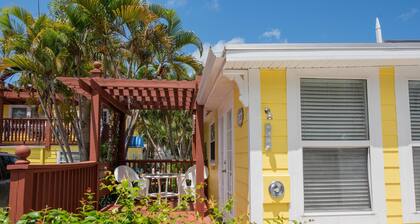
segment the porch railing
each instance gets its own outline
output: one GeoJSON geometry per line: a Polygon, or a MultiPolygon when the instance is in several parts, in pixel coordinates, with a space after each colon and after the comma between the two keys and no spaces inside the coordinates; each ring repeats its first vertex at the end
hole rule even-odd
{"type": "Polygon", "coordinates": [[[62,208],[68,211],[75,212],[76,208],[80,207],[80,201],[89,188],[96,195],[98,192],[98,164],[95,162],[80,162],[82,163],[50,165],[42,165],[20,164],[10,165],[6,168],[11,171],[10,190],[9,199],[10,217],[13,224],[24,214],[32,210],[40,210],[47,207],[54,208],[62,208]]]}
{"type": "MultiPolygon", "coordinates": [[[[21,144],[30,145],[55,144],[57,143],[51,132],[46,132],[49,127],[47,119],[29,118],[15,119],[17,118],[0,118],[0,145],[12,145],[21,144]]],[[[76,144],[76,139],[74,131],[68,122],[65,126],[65,130],[69,140],[69,144],[76,144]]]]}
{"type": "Polygon", "coordinates": [[[140,173],[152,173],[153,171],[157,173],[157,172],[162,173],[185,173],[189,167],[193,166],[195,163],[195,161],[189,160],[125,160],[120,162],[121,165],[126,165],[132,168],[136,171],[140,173]]]}

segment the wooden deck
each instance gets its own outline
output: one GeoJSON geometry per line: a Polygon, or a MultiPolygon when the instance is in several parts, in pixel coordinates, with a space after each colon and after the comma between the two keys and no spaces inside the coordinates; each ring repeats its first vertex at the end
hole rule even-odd
{"type": "MultiPolygon", "coordinates": [[[[210,218],[206,213],[204,217],[200,217],[200,216],[196,210],[195,212],[192,208],[192,210],[179,211],[175,211],[170,213],[170,217],[178,223],[180,224],[189,223],[194,224],[192,223],[202,224],[213,223],[210,218]]],[[[155,215],[154,214],[146,210],[145,206],[140,206],[139,204],[138,211],[139,212],[145,215],[151,216],[155,215]]],[[[100,210],[103,211],[110,211],[116,209],[118,209],[118,206],[114,206],[110,205],[100,210]]],[[[173,208],[176,204],[176,199],[174,200],[169,201],[169,203],[173,208]]]]}

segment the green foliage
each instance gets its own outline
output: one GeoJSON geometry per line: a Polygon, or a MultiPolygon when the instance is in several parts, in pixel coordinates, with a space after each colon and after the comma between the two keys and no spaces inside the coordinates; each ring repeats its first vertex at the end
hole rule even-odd
{"type": "MultiPolygon", "coordinates": [[[[81,77],[89,76],[93,61],[102,61],[103,77],[131,79],[173,79],[177,80],[192,79],[197,75],[201,73],[202,67],[201,63],[191,55],[185,53],[185,47],[190,45],[202,52],[203,48],[201,40],[195,33],[183,29],[181,21],[174,10],[169,9],[156,5],[151,5],[142,0],[119,0],[111,1],[89,0],[53,0],[49,3],[51,16],[43,15],[35,17],[27,10],[17,7],[3,8],[0,12],[0,78],[4,74],[20,74],[20,80],[22,87],[32,88],[38,91],[40,104],[48,118],[58,120],[54,125],[53,134],[61,147],[68,162],[73,162],[68,140],[64,133],[64,126],[58,124],[70,121],[75,131],[80,150],[87,155],[88,145],[88,117],[89,109],[83,109],[85,99],[79,95],[73,95],[55,79],[60,76],[81,77]],[[55,100],[56,95],[64,96],[64,100],[59,102],[55,100]]],[[[126,132],[131,134],[133,126],[130,126],[126,132]]],[[[107,149],[114,149],[111,145],[107,149]]]]}
{"type": "Polygon", "coordinates": [[[0,208],[0,224],[9,224],[8,213],[7,209],[5,208],[0,208]]]}

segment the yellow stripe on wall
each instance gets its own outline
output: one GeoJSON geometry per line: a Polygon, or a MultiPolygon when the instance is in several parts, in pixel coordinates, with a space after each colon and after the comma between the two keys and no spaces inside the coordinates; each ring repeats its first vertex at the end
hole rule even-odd
{"type": "Polygon", "coordinates": [[[396,114],[395,80],[395,76],[394,67],[381,67],[379,73],[380,85],[381,105],[383,146],[384,158],[384,173],[386,197],[387,218],[387,222],[391,224],[396,223],[402,223],[402,208],[401,199],[400,176],[398,145],[397,123],[396,114]]]}
{"type": "Polygon", "coordinates": [[[264,184],[263,188],[264,194],[264,221],[269,222],[274,218],[280,217],[289,218],[290,189],[288,169],[288,154],[287,131],[287,122],[286,69],[260,69],[261,91],[261,112],[262,118],[261,123],[263,132],[262,135],[263,143],[262,147],[263,153],[263,174],[264,184]],[[280,180],[285,186],[285,195],[283,199],[279,200],[273,200],[270,196],[267,190],[269,184],[274,180],[280,180]],[[272,127],[272,147],[269,151],[265,149],[265,123],[270,123],[272,127]],[[264,111],[265,107],[270,108],[273,116],[273,120],[266,120],[266,116],[264,111]]]}

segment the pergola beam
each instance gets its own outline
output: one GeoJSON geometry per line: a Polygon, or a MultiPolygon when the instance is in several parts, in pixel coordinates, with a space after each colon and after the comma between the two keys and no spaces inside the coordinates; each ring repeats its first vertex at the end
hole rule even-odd
{"type": "Polygon", "coordinates": [[[90,86],[98,92],[102,99],[106,101],[117,110],[126,114],[130,113],[129,109],[128,109],[127,105],[121,103],[117,100],[115,99],[108,93],[93,79],[91,79],[90,82],[90,86]]]}
{"type": "Polygon", "coordinates": [[[131,87],[138,88],[138,87],[155,89],[156,88],[166,88],[171,89],[169,88],[178,89],[192,89],[196,88],[196,86],[195,81],[185,81],[163,80],[136,80],[118,79],[114,79],[110,78],[108,79],[96,79],[96,80],[101,86],[114,87],[131,87]]]}
{"type": "Polygon", "coordinates": [[[58,77],[58,79],[76,92],[84,95],[88,97],[92,96],[92,91],[96,90],[100,95],[104,102],[121,112],[128,114],[130,109],[157,110],[193,110],[195,107],[195,97],[197,90],[196,81],[155,80],[129,80],[125,79],[91,78],[58,77]]]}

